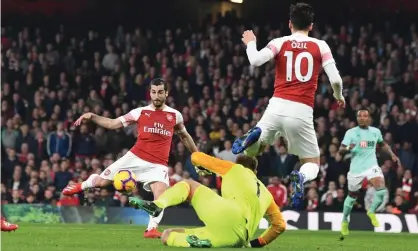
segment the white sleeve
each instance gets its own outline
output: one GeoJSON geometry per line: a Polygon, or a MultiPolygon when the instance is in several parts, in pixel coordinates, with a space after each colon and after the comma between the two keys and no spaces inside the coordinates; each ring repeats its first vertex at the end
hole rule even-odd
{"type": "Polygon", "coordinates": [[[322,67],[326,68],[324,67],[327,65],[333,63],[335,63],[335,61],[334,59],[330,48],[326,42],[322,40],[321,39],[318,43],[321,55],[322,63],[322,67]]]}
{"type": "Polygon", "coordinates": [[[338,98],[342,98],[343,96],[342,91],[343,87],[342,82],[343,82],[335,63],[335,62],[331,63],[328,63],[328,64],[324,66],[324,70],[326,73],[328,77],[332,87],[335,95],[337,95],[338,98]]]}
{"type": "Polygon", "coordinates": [[[269,43],[266,47],[259,51],[257,50],[257,46],[255,41],[252,41],[247,44],[247,47],[246,51],[250,64],[256,66],[260,66],[267,62],[276,56],[279,52],[284,41],[280,38],[276,38],[269,42],[269,43]]]}
{"type": "Polygon", "coordinates": [[[138,121],[139,118],[141,114],[142,110],[142,108],[137,108],[130,111],[130,112],[118,118],[122,123],[124,127],[128,126],[138,121]]]}

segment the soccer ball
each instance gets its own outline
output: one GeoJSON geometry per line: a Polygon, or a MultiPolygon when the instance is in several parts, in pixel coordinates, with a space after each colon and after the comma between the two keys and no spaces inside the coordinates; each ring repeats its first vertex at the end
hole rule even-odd
{"type": "Polygon", "coordinates": [[[136,188],[136,177],[134,173],[128,170],[121,170],[114,176],[114,180],[113,184],[115,189],[119,191],[125,191],[129,192],[136,188]]]}

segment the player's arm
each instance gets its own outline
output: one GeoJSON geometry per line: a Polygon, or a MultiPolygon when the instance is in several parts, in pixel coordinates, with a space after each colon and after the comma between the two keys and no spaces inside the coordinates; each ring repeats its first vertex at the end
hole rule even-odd
{"type": "Polygon", "coordinates": [[[345,134],[342,142],[338,152],[341,156],[343,156],[354,148],[355,144],[352,143],[351,135],[351,131],[349,129],[345,134]]]}
{"type": "Polygon", "coordinates": [[[379,129],[377,143],[381,148],[384,151],[389,154],[394,162],[400,163],[399,159],[393,152],[391,148],[383,139],[383,137],[380,131],[379,129]]]}
{"type": "Polygon", "coordinates": [[[321,53],[322,65],[324,69],[324,70],[328,77],[334,92],[334,97],[339,101],[344,101],[344,98],[342,93],[343,87],[343,82],[338,70],[336,66],[336,63],[332,55],[332,53],[329,47],[325,41],[321,41],[319,45],[321,53]]]}
{"type": "Polygon", "coordinates": [[[176,124],[174,128],[175,131],[178,136],[188,150],[192,153],[199,151],[193,139],[189,133],[188,133],[184,124],[184,120],[182,114],[178,111],[176,109],[176,124]]]}
{"type": "Polygon", "coordinates": [[[112,119],[108,118],[92,113],[89,112],[84,114],[79,118],[78,118],[74,124],[74,125],[78,126],[81,125],[82,121],[85,120],[90,120],[94,122],[96,124],[107,129],[115,129],[119,128],[123,126],[122,122],[118,119],[112,119]]]}
{"type": "Polygon", "coordinates": [[[138,121],[140,116],[141,116],[142,108],[137,108],[130,111],[130,112],[122,116],[118,117],[114,123],[115,128],[112,129],[122,128],[120,127],[126,127],[135,123],[138,121]]]}
{"type": "Polygon", "coordinates": [[[335,63],[336,62],[328,64],[324,67],[324,70],[326,73],[328,77],[335,95],[337,99],[343,99],[343,93],[342,95],[343,86],[343,82],[335,63]]]}
{"type": "Polygon", "coordinates": [[[256,41],[252,41],[247,44],[247,47],[246,51],[248,59],[251,65],[256,66],[260,66],[271,60],[274,56],[274,54],[270,48],[266,47],[259,51],[257,49],[256,41]]]}
{"type": "Polygon", "coordinates": [[[270,226],[261,236],[256,239],[251,241],[250,243],[251,247],[261,247],[266,245],[270,243],[277,238],[280,234],[284,232],[286,228],[286,221],[285,221],[279,208],[273,199],[272,201],[266,212],[266,215],[270,222],[270,226]]]}
{"type": "Polygon", "coordinates": [[[178,123],[175,127],[175,130],[180,139],[188,150],[192,153],[199,151],[193,139],[186,129],[183,122],[180,122],[182,123],[178,123]]]}
{"type": "Polygon", "coordinates": [[[259,51],[257,49],[256,38],[252,31],[245,31],[242,40],[246,45],[247,46],[246,51],[248,59],[251,65],[256,66],[260,66],[264,64],[274,58],[278,53],[281,47],[282,43],[283,43],[281,38],[273,39],[266,47],[259,51]]]}
{"type": "Polygon", "coordinates": [[[204,168],[214,173],[218,174],[222,176],[226,174],[235,164],[235,163],[229,161],[223,160],[213,157],[201,152],[193,152],[191,156],[191,161],[194,166],[196,166],[204,168]]]}
{"type": "Polygon", "coordinates": [[[123,124],[121,120],[117,118],[115,119],[107,118],[96,114],[92,114],[91,119],[94,123],[98,125],[107,129],[117,129],[123,127],[123,124]]]}

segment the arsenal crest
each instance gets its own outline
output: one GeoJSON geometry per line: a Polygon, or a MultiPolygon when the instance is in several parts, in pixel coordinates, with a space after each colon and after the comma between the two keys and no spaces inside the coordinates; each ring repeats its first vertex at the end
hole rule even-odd
{"type": "Polygon", "coordinates": [[[111,171],[108,169],[107,168],[104,174],[106,176],[110,175],[111,171]]]}
{"type": "Polygon", "coordinates": [[[167,120],[171,122],[173,119],[173,115],[169,114],[167,114],[167,120]]]}

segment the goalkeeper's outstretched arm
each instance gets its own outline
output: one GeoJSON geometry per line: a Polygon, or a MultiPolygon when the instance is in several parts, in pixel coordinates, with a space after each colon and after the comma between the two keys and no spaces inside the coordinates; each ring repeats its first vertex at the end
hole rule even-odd
{"type": "Polygon", "coordinates": [[[286,228],[286,223],[279,208],[273,199],[272,201],[266,212],[266,215],[270,222],[270,226],[261,236],[254,240],[250,241],[251,247],[261,247],[266,245],[270,243],[277,238],[280,234],[284,232],[286,228]]]}
{"type": "Polygon", "coordinates": [[[191,156],[191,161],[193,165],[207,169],[207,170],[217,174],[221,176],[225,175],[235,164],[235,163],[229,161],[223,160],[213,157],[201,152],[194,152],[191,156]]]}

